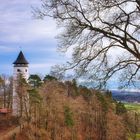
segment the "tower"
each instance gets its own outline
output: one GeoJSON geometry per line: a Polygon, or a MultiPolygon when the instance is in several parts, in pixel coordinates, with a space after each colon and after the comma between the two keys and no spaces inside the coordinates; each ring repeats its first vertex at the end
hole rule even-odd
{"type": "Polygon", "coordinates": [[[17,58],[14,62],[14,64],[13,62],[14,66],[13,81],[13,104],[12,108],[13,112],[13,115],[18,115],[19,108],[19,104],[18,101],[19,103],[18,94],[16,92],[16,87],[18,83],[17,82],[19,75],[23,75],[21,76],[27,81],[29,77],[28,64],[29,64],[25,57],[24,56],[23,52],[21,50],[17,58]]]}
{"type": "Polygon", "coordinates": [[[21,50],[17,58],[14,62],[13,65],[14,63],[14,79],[16,79],[19,74],[22,74],[23,78],[25,78],[26,81],[29,77],[28,67],[28,63],[29,64],[25,57],[24,56],[22,51],[21,50]]]}

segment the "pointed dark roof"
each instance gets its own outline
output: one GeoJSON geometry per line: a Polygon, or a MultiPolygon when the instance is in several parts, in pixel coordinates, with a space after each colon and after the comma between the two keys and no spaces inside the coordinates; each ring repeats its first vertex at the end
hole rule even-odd
{"type": "Polygon", "coordinates": [[[16,62],[15,60],[13,64],[29,64],[25,57],[24,56],[22,51],[21,50],[16,60],[16,62]]]}

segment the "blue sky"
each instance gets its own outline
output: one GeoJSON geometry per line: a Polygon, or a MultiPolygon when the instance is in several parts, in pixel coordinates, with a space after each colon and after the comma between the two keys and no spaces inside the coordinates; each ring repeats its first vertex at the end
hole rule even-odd
{"type": "Polygon", "coordinates": [[[41,20],[33,18],[32,9],[31,7],[38,7],[40,4],[40,0],[3,0],[5,1],[1,1],[0,6],[0,58],[0,74],[4,74],[11,75],[13,74],[13,66],[12,64],[16,58],[20,50],[22,50],[27,60],[29,61],[30,65],[29,64],[30,73],[35,73],[44,75],[45,74],[49,73],[51,66],[55,65],[56,64],[60,64],[64,62],[64,57],[66,58],[68,57],[61,54],[57,51],[57,41],[54,36],[56,36],[58,31],[54,21],[53,20],[49,18],[45,18],[44,20],[41,20]]]}

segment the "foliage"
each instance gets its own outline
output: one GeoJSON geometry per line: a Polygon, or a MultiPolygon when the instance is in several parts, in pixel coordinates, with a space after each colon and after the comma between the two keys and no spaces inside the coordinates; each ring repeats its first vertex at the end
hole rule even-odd
{"type": "Polygon", "coordinates": [[[34,75],[30,75],[29,79],[27,80],[29,80],[29,84],[34,88],[39,88],[37,87],[41,86],[42,82],[41,81],[41,77],[40,79],[39,75],[35,74],[34,75]]]}
{"type": "MultiPolygon", "coordinates": [[[[139,119],[139,115],[129,111],[125,112],[124,107],[122,103],[113,102],[113,99],[111,99],[111,93],[107,94],[96,90],[74,84],[75,86],[70,87],[71,94],[68,96],[67,91],[68,93],[68,83],[72,85],[75,83],[71,81],[63,82],[52,80],[42,84],[41,88],[34,88],[23,90],[23,88],[20,88],[22,92],[27,90],[29,94],[29,119],[23,119],[28,122],[26,126],[22,130],[22,134],[17,134],[16,138],[22,138],[28,140],[32,139],[53,140],[51,139],[58,140],[75,140],[73,139],[82,140],[90,139],[99,140],[129,140],[126,138],[135,138],[140,131],[139,125],[140,123],[139,119]],[[73,98],[73,92],[75,92],[76,87],[79,94],[73,98]]],[[[22,94],[25,95],[26,92],[22,94]]]]}
{"type": "Polygon", "coordinates": [[[106,91],[105,94],[108,98],[112,99],[112,92],[110,91],[106,91]]]}
{"type": "Polygon", "coordinates": [[[40,103],[42,99],[42,98],[36,89],[30,89],[32,90],[28,90],[29,94],[30,101],[34,103],[40,103]]]}
{"type": "Polygon", "coordinates": [[[109,104],[103,94],[101,94],[98,92],[97,91],[96,95],[102,106],[103,111],[106,112],[108,111],[109,105],[108,107],[109,104]]]}
{"type": "Polygon", "coordinates": [[[64,106],[64,110],[65,122],[66,126],[71,127],[75,126],[74,125],[73,116],[72,112],[71,112],[69,107],[68,106],[64,106]]]}
{"type": "Polygon", "coordinates": [[[127,111],[124,104],[120,102],[119,102],[117,103],[116,104],[116,114],[120,115],[121,114],[128,112],[127,111]]]}
{"type": "Polygon", "coordinates": [[[67,87],[67,95],[73,97],[74,98],[78,96],[79,94],[79,93],[76,80],[74,79],[71,81],[65,81],[65,83],[67,87]]]}
{"type": "Polygon", "coordinates": [[[49,75],[46,75],[43,80],[44,82],[53,80],[57,80],[57,78],[53,76],[49,75]]]}
{"type": "Polygon", "coordinates": [[[20,74],[18,75],[17,76],[15,80],[14,78],[14,82],[13,86],[14,84],[13,100],[13,112],[14,116],[16,114],[19,118],[20,123],[25,119],[27,119],[28,121],[29,117],[29,108],[28,110],[29,106],[28,107],[29,103],[29,96],[27,90],[28,92],[29,86],[26,80],[23,76],[24,75],[20,74]]]}
{"type": "Polygon", "coordinates": [[[79,91],[80,95],[82,95],[83,96],[85,100],[89,101],[90,100],[92,95],[94,95],[92,93],[87,87],[83,86],[80,85],[79,87],[79,91]]]}

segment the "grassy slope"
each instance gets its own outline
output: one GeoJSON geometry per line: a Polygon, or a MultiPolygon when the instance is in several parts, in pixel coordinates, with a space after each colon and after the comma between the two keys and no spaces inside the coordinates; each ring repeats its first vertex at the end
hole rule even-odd
{"type": "Polygon", "coordinates": [[[125,103],[125,106],[127,110],[131,111],[135,111],[139,113],[140,113],[140,104],[134,103],[125,103]]]}
{"type": "MultiPolygon", "coordinates": [[[[137,138],[136,136],[137,139],[135,140],[140,140],[140,134],[137,134],[137,138]]],[[[132,138],[128,138],[128,140],[134,140],[132,138]]]]}
{"type": "MultiPolygon", "coordinates": [[[[125,103],[125,106],[128,111],[132,111],[140,113],[140,104],[134,103],[125,103]]],[[[137,134],[137,140],[140,140],[140,134],[137,134]]],[[[128,140],[133,140],[130,138],[128,138],[128,140]]]]}

